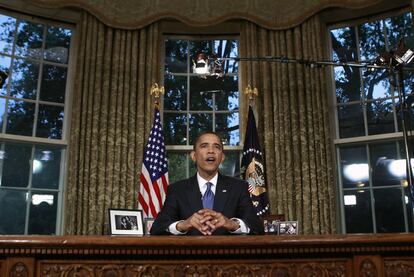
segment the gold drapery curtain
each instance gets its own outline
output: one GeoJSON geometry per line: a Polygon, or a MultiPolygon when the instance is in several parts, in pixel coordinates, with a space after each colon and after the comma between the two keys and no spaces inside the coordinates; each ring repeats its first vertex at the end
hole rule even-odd
{"type": "Polygon", "coordinates": [[[105,25],[92,15],[84,12],[80,24],[80,34],[76,74],[72,107],[69,150],[68,178],[65,209],[66,233],[79,235],[108,234],[108,208],[135,208],[139,182],[139,177],[144,147],[151,123],[152,103],[149,93],[151,84],[159,79],[159,28],[157,22],[139,30],[130,31],[111,28],[105,25]]]}
{"type": "Polygon", "coordinates": [[[344,7],[350,9],[354,9],[366,7],[379,3],[386,0],[266,0],[172,0],[155,0],[151,1],[133,0],[24,0],[29,3],[48,8],[55,7],[76,7],[88,11],[96,16],[103,22],[109,26],[128,29],[142,28],[150,23],[163,19],[173,18],[192,26],[207,26],[233,19],[246,19],[268,29],[283,29],[295,26],[322,10],[331,7],[344,7]]]}
{"type": "MultiPolygon", "coordinates": [[[[259,135],[263,138],[266,170],[266,178],[272,214],[284,214],[287,219],[299,221],[301,232],[305,234],[327,234],[336,232],[335,187],[331,144],[329,131],[328,96],[326,89],[326,69],[310,67],[302,64],[267,62],[250,62],[241,62],[243,88],[249,84],[258,88],[260,95],[256,102],[256,111],[262,111],[258,115],[259,135]]],[[[242,27],[240,53],[242,57],[286,57],[294,59],[323,60],[323,33],[318,16],[315,16],[295,28],[278,31],[267,30],[247,21],[242,27]]]]}

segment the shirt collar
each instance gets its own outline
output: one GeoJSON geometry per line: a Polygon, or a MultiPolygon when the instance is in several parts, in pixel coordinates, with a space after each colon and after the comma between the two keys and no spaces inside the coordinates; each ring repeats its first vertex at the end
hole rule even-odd
{"type": "Polygon", "coordinates": [[[202,194],[203,195],[207,188],[207,187],[205,184],[208,182],[212,183],[211,189],[213,192],[215,194],[217,182],[218,180],[218,173],[210,180],[206,180],[200,176],[198,172],[197,173],[197,179],[200,191],[202,194]]]}

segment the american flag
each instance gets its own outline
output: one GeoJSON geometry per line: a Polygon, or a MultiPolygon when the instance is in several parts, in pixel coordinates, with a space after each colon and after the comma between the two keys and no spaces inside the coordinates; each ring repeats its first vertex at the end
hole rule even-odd
{"type": "Polygon", "coordinates": [[[159,109],[155,107],[154,114],[154,119],[153,124],[147,144],[144,151],[144,155],[141,174],[140,177],[140,189],[138,197],[138,208],[143,210],[144,217],[149,218],[155,218],[157,214],[161,209],[164,202],[168,184],[168,170],[167,159],[161,122],[159,109]]]}

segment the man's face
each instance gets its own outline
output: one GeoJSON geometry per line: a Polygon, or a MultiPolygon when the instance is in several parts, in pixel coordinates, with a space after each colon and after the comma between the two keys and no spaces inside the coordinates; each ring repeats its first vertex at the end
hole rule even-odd
{"type": "Polygon", "coordinates": [[[219,138],[213,134],[205,134],[200,137],[196,143],[195,148],[191,153],[191,157],[194,162],[196,162],[198,173],[204,178],[208,180],[213,177],[217,173],[219,165],[224,161],[224,157],[223,148],[219,138]]]}

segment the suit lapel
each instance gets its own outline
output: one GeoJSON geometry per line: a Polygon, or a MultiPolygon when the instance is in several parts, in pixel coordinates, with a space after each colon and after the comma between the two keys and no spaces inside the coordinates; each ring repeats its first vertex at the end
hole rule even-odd
{"type": "Polygon", "coordinates": [[[230,192],[230,186],[224,181],[222,176],[219,173],[217,184],[216,191],[214,199],[214,203],[213,210],[217,211],[218,212],[222,212],[224,208],[228,196],[230,192]]]}
{"type": "Polygon", "coordinates": [[[195,212],[203,208],[202,206],[201,195],[198,184],[197,177],[195,174],[194,176],[188,179],[186,192],[188,201],[191,208],[193,212],[195,212]]]}

